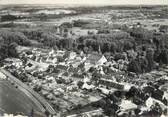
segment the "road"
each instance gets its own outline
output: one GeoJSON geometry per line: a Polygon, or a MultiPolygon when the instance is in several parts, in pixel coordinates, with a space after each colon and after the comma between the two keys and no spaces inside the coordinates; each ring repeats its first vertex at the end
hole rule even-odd
{"type": "Polygon", "coordinates": [[[12,75],[11,74],[11,73],[4,69],[0,68],[0,71],[7,76],[10,80],[11,81],[15,83],[15,85],[17,85],[19,89],[21,89],[27,96],[31,96],[32,99],[33,97],[37,100],[39,100],[37,101],[35,101],[44,113],[46,109],[50,114],[55,115],[56,113],[56,112],[48,102],[42,97],[32,89],[25,84],[23,83],[22,82],[12,75]],[[38,101],[40,102],[39,104],[38,101]]]}
{"type": "Polygon", "coordinates": [[[0,114],[9,113],[14,114],[18,112],[25,113],[23,114],[29,116],[33,108],[35,112],[40,112],[41,114],[44,110],[43,106],[40,104],[38,100],[37,100],[30,94],[26,91],[20,90],[20,89],[15,87],[15,85],[12,85],[9,81],[5,80],[0,80],[0,114]]]}

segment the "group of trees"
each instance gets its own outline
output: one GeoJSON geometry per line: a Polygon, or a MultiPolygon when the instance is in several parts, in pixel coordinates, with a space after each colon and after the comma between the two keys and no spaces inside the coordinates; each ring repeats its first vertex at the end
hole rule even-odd
{"type": "Polygon", "coordinates": [[[24,34],[19,32],[15,32],[7,30],[1,30],[0,35],[0,61],[8,57],[17,57],[18,55],[18,54],[16,49],[17,45],[22,45],[26,46],[30,45],[30,42],[24,34]]]}
{"type": "Polygon", "coordinates": [[[23,31],[22,31],[24,35],[28,38],[32,40],[35,40],[42,44],[43,44],[44,48],[45,46],[50,47],[52,47],[62,49],[72,49],[73,47],[74,40],[73,39],[65,38],[62,37],[54,33],[57,31],[53,32],[41,30],[25,30],[23,31]]]}
{"type": "Polygon", "coordinates": [[[9,44],[14,42],[18,44],[19,45],[27,46],[31,45],[31,43],[29,39],[21,32],[17,31],[5,30],[1,30],[0,35],[1,38],[5,44],[9,44]]]}
{"type": "Polygon", "coordinates": [[[114,31],[107,34],[105,30],[105,34],[101,29],[101,34],[99,31],[99,34],[84,36],[86,37],[80,37],[77,42],[78,42],[78,49],[85,50],[87,48],[93,51],[101,52],[104,53],[108,52],[112,53],[121,52],[128,50],[134,47],[134,39],[132,37],[131,38],[127,32],[118,31],[114,31]]]}
{"type": "MultiPolygon", "coordinates": [[[[1,54],[1,58],[4,58],[8,56],[13,56],[17,54],[12,54],[16,52],[14,48],[16,44],[25,46],[30,46],[31,44],[31,40],[34,40],[41,44],[45,47],[45,46],[50,47],[61,49],[73,50],[77,51],[81,50],[87,53],[94,51],[104,54],[109,53],[106,55],[110,55],[115,57],[116,54],[122,56],[122,53],[127,53],[127,57],[129,61],[128,70],[133,72],[140,73],[151,71],[152,69],[156,68],[156,63],[159,63],[160,65],[164,64],[168,64],[168,51],[167,53],[168,45],[168,40],[167,42],[168,35],[165,33],[157,33],[154,31],[150,31],[141,27],[135,27],[131,29],[127,28],[129,27],[124,26],[125,28],[115,30],[113,29],[99,29],[98,33],[96,34],[89,34],[86,36],[81,36],[77,38],[68,37],[64,37],[56,33],[57,29],[58,28],[40,29],[39,28],[35,29],[13,30],[2,30],[0,33],[0,40],[2,41],[0,49],[4,52],[4,56],[2,52],[1,54]],[[130,50],[135,53],[130,55],[130,50]],[[8,50],[4,49],[7,45],[8,50]],[[9,54],[5,54],[7,53],[4,51],[8,51],[9,54]],[[138,54],[133,54],[136,53],[138,54]]],[[[61,26],[65,27],[68,30],[74,26],[74,24],[78,26],[79,23],[80,25],[80,21],[76,21],[73,25],[69,23],[63,23],[61,26]]],[[[81,24],[83,25],[86,24],[82,22],[81,24]]],[[[120,58],[124,58],[122,57],[117,57],[120,58]]]]}
{"type": "Polygon", "coordinates": [[[10,14],[1,16],[1,20],[2,22],[5,21],[13,21],[17,19],[18,19],[18,17],[13,15],[8,15],[10,14]]]}
{"type": "MultiPolygon", "coordinates": [[[[132,38],[128,32],[122,31],[110,31],[107,33],[103,33],[107,31],[105,31],[100,30],[98,34],[93,34],[86,36],[82,36],[78,38],[75,39],[70,37],[62,37],[61,35],[57,35],[54,31],[55,30],[49,31],[48,29],[48,31],[40,29],[34,30],[36,29],[27,29],[29,30],[24,30],[22,31],[23,33],[28,39],[35,40],[41,43],[45,46],[54,47],[56,47],[60,49],[65,49],[82,50],[85,52],[91,51],[95,51],[105,53],[107,52],[112,53],[125,51],[135,47],[134,38],[132,38]]],[[[68,23],[65,23],[61,26],[68,28],[72,26],[72,25],[68,23]]]]}
{"type": "Polygon", "coordinates": [[[16,43],[12,43],[8,45],[4,43],[0,43],[0,61],[8,57],[17,57],[18,55],[16,49],[17,44],[16,43]]]}
{"type": "Polygon", "coordinates": [[[139,53],[138,54],[135,59],[131,60],[129,66],[128,65],[128,70],[133,72],[140,73],[148,72],[159,67],[160,66],[168,64],[168,51],[167,44],[168,35],[164,33],[160,33],[150,32],[146,30],[142,31],[142,30],[135,33],[134,31],[134,35],[132,35],[135,39],[136,44],[137,46],[135,51],[139,53]],[[138,35],[138,36],[136,35],[137,33],[138,35]]]}

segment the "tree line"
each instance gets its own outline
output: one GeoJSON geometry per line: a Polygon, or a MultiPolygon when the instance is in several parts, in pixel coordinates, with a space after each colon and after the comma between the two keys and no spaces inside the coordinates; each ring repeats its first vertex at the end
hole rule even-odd
{"type": "MultiPolygon", "coordinates": [[[[141,27],[135,27],[131,29],[127,27],[123,29],[119,30],[103,29],[99,29],[97,34],[89,34],[89,32],[87,36],[81,36],[76,38],[70,37],[62,36],[56,33],[56,28],[53,28],[45,30],[41,29],[34,29],[12,30],[2,30],[0,33],[0,39],[1,43],[0,47],[1,51],[1,59],[8,57],[17,55],[15,49],[14,49],[16,45],[30,46],[32,45],[31,40],[34,40],[42,44],[43,47],[50,47],[58,49],[73,50],[77,52],[83,50],[86,54],[94,51],[105,55],[109,55],[114,57],[116,61],[120,59],[129,60],[128,71],[140,73],[148,72],[159,67],[161,65],[168,64],[168,43],[167,38],[168,40],[168,34],[162,32],[150,31],[141,27]],[[122,57],[126,55],[126,57],[122,57]]],[[[67,32],[71,27],[68,23],[68,29],[65,25],[67,32]]]]}

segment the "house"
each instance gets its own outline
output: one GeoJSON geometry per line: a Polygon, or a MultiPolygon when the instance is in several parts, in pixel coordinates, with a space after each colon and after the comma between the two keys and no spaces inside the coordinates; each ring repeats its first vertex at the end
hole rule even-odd
{"type": "Polygon", "coordinates": [[[56,64],[55,63],[57,62],[57,58],[55,57],[51,57],[51,56],[47,58],[46,61],[48,63],[56,64]]]}
{"type": "Polygon", "coordinates": [[[90,90],[96,87],[89,82],[91,82],[89,78],[87,77],[86,76],[83,80],[84,84],[83,83],[82,89],[85,89],[90,90]]]}
{"type": "Polygon", "coordinates": [[[77,68],[82,62],[79,60],[73,60],[68,62],[72,67],[77,68]]]}
{"type": "Polygon", "coordinates": [[[104,55],[102,55],[94,53],[95,54],[92,54],[88,55],[87,60],[86,58],[86,63],[88,63],[96,65],[103,65],[106,61],[107,63],[107,60],[104,55]]]}
{"type": "Polygon", "coordinates": [[[76,58],[77,56],[76,52],[69,52],[69,59],[72,60],[76,58]]]}
{"type": "Polygon", "coordinates": [[[60,64],[56,66],[56,68],[62,71],[67,71],[68,70],[68,66],[62,65],[60,65],[60,64]]]}
{"type": "Polygon", "coordinates": [[[65,51],[59,50],[57,51],[56,52],[56,56],[63,57],[65,55],[65,51]]]}
{"type": "Polygon", "coordinates": [[[0,74],[0,79],[6,79],[7,78],[6,75],[4,75],[1,71],[0,74]]]}
{"type": "Polygon", "coordinates": [[[5,61],[6,63],[10,63],[14,66],[18,68],[22,66],[23,64],[23,63],[20,59],[14,58],[6,58],[5,61]]]}
{"type": "Polygon", "coordinates": [[[128,112],[128,111],[136,109],[138,106],[131,101],[130,100],[126,100],[122,99],[121,102],[121,104],[119,104],[120,110],[118,111],[119,113],[118,114],[119,116],[123,116],[123,114],[128,112]]]}
{"type": "Polygon", "coordinates": [[[26,71],[34,71],[32,70],[36,69],[37,66],[34,65],[30,62],[28,62],[26,67],[25,68],[26,71]]]}
{"type": "Polygon", "coordinates": [[[87,72],[90,68],[95,66],[96,64],[96,66],[103,65],[106,61],[107,63],[107,60],[104,55],[102,55],[94,53],[94,54],[87,55],[89,56],[86,58],[85,65],[85,69],[87,72]]]}
{"type": "Polygon", "coordinates": [[[49,52],[49,56],[52,56],[55,52],[53,49],[49,52]]]}
{"type": "Polygon", "coordinates": [[[25,69],[26,70],[31,71],[35,70],[42,71],[46,71],[47,70],[49,65],[45,63],[42,62],[42,63],[37,62],[30,59],[27,61],[27,65],[25,69]]]}
{"type": "Polygon", "coordinates": [[[95,88],[95,86],[91,84],[90,85],[86,83],[84,83],[82,87],[82,89],[93,90],[91,89],[95,88]]]}
{"type": "Polygon", "coordinates": [[[103,85],[108,87],[115,88],[119,90],[123,90],[124,89],[124,85],[118,83],[114,81],[109,79],[101,78],[99,81],[99,85],[103,85]]]}

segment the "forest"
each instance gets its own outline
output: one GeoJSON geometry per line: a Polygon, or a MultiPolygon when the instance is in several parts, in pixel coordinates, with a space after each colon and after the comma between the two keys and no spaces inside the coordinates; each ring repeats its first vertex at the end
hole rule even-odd
{"type": "MultiPolygon", "coordinates": [[[[120,60],[120,59],[129,61],[128,68],[127,66],[128,71],[138,73],[143,73],[148,72],[161,66],[168,64],[168,34],[162,30],[165,29],[165,26],[160,26],[160,32],[156,31],[152,31],[145,29],[141,27],[136,27],[130,28],[126,26],[122,26],[115,30],[99,28],[97,34],[93,34],[88,32],[88,36],[80,36],[76,38],[70,37],[66,35],[61,35],[56,33],[56,27],[52,27],[43,29],[42,28],[30,29],[32,28],[24,29],[1,29],[0,34],[0,52],[1,50],[0,57],[0,61],[8,57],[17,57],[17,53],[16,49],[15,49],[17,45],[28,46],[38,46],[44,48],[48,47],[52,48],[78,52],[82,51],[87,54],[89,53],[96,52],[105,55],[108,60],[112,58],[116,61],[120,60]],[[37,42],[40,44],[34,45],[32,42],[32,40],[37,42]]],[[[85,25],[85,23],[79,24],[81,23],[68,24],[64,24],[64,32],[68,32],[71,27],[85,25]]]]}

